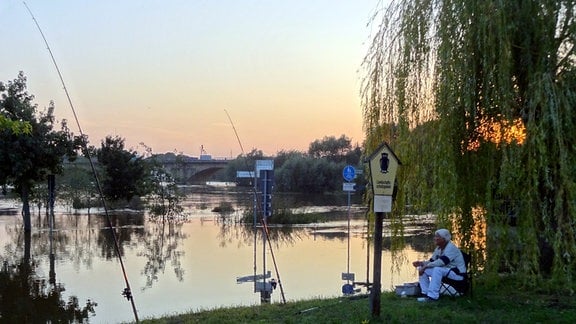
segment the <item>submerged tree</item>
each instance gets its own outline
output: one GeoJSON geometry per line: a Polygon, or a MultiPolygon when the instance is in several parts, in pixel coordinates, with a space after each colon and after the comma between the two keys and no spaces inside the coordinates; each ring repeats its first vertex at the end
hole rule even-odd
{"type": "Polygon", "coordinates": [[[150,188],[147,184],[146,163],[143,158],[134,151],[125,149],[124,144],[124,139],[117,136],[108,136],[101,142],[101,147],[97,153],[98,160],[102,165],[105,172],[105,176],[102,182],[104,196],[113,201],[119,201],[123,199],[128,202],[134,197],[139,197],[147,194],[150,188]]]}
{"type": "Polygon", "coordinates": [[[399,196],[393,215],[403,215],[406,203],[418,204],[437,213],[441,224],[452,228],[462,240],[461,244],[477,251],[486,274],[505,270],[521,275],[525,283],[554,283],[573,292],[576,269],[576,185],[576,151],[576,109],[576,57],[574,51],[576,29],[574,0],[538,1],[477,1],[405,0],[394,2],[374,17],[373,23],[380,23],[364,62],[365,76],[362,88],[366,147],[369,154],[383,139],[389,142],[404,162],[399,175],[399,196]]]}
{"type": "Polygon", "coordinates": [[[6,120],[17,121],[21,125],[26,125],[22,132],[9,128],[0,128],[0,184],[4,187],[8,184],[13,184],[22,201],[24,207],[22,212],[25,231],[31,231],[29,200],[35,184],[45,180],[49,174],[59,174],[62,170],[62,163],[65,156],[73,160],[86,139],[74,135],[68,128],[65,120],[60,123],[60,130],[55,130],[56,120],[54,113],[55,106],[52,102],[46,110],[41,112],[37,111],[37,106],[33,102],[34,97],[26,91],[26,76],[21,72],[15,80],[0,84],[0,111],[6,120]]]}

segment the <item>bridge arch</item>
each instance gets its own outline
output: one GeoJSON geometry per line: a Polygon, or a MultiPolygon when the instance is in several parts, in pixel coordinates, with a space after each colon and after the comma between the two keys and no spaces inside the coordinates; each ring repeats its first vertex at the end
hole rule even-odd
{"type": "Polygon", "coordinates": [[[221,159],[201,159],[178,156],[174,157],[170,155],[170,156],[162,158],[156,157],[156,162],[160,164],[168,174],[172,176],[177,184],[203,184],[207,181],[217,172],[225,168],[231,160],[221,159]]]}

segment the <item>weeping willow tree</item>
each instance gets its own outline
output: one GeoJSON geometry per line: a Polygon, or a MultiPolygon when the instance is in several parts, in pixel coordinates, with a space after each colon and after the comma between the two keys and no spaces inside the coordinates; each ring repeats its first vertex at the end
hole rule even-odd
{"type": "Polygon", "coordinates": [[[371,23],[375,30],[363,66],[362,101],[367,154],[371,153],[383,141],[387,141],[403,162],[398,176],[399,190],[392,217],[399,226],[395,234],[402,234],[402,215],[407,214],[406,205],[437,214],[439,225],[449,227],[458,236],[460,245],[475,251],[477,264],[486,275],[506,272],[518,275],[521,283],[551,287],[564,287],[573,293],[576,270],[576,59],[574,48],[576,39],[575,4],[573,0],[512,0],[504,1],[482,0],[397,0],[377,11],[371,23]]]}

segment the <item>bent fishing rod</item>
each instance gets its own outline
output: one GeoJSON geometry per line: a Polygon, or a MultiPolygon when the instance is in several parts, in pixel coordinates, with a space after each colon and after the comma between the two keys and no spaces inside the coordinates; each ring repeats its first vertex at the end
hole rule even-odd
{"type": "MultiPolygon", "coordinates": [[[[117,236],[114,230],[105,200],[103,194],[102,188],[92,160],[91,155],[86,142],[83,142],[84,146],[84,153],[88,159],[100,197],[106,216],[108,226],[112,235],[114,242],[115,251],[120,264],[126,286],[121,294],[130,301],[135,319],[137,323],[139,322],[138,315],[124,264],[120,250],[117,236]]],[[[28,5],[23,0],[23,3],[30,15],[42,37],[48,51],[53,64],[57,72],[62,85],[81,137],[86,138],[83,132],[72,101],[62,75],[48,42],[40,26],[28,5]]]]}
{"type": "MultiPolygon", "coordinates": [[[[270,252],[274,266],[277,278],[278,278],[278,285],[280,288],[283,304],[286,304],[286,300],[282,283],[274,252],[270,238],[269,228],[266,221],[263,215],[261,222],[264,231],[264,235],[268,243],[270,252]]],[[[224,110],[230,122],[233,129],[239,145],[243,156],[245,153],[239,136],[232,120],[226,109],[224,110]]],[[[255,186],[253,186],[253,192],[254,196],[258,197],[255,186]]],[[[257,197],[256,200],[256,206],[260,206],[260,203],[257,197]]]]}

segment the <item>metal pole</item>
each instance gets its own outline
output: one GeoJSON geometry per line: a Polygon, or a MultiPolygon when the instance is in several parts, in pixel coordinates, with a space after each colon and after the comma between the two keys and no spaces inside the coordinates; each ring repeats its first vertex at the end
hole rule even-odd
{"type": "Polygon", "coordinates": [[[254,172],[253,183],[254,187],[253,194],[253,223],[254,229],[256,229],[257,221],[257,183],[256,168],[254,172]]]}
{"type": "Polygon", "coordinates": [[[369,282],[370,274],[370,244],[369,229],[369,225],[367,221],[366,231],[367,233],[367,240],[366,267],[366,287],[370,292],[370,280],[369,282]]]}
{"type": "Polygon", "coordinates": [[[350,191],[347,192],[348,204],[347,214],[348,220],[348,228],[347,247],[347,279],[348,277],[347,283],[350,283],[350,274],[349,276],[350,270],[350,191]]]}
{"type": "Polygon", "coordinates": [[[257,256],[256,258],[257,252],[257,186],[256,167],[253,176],[253,184],[254,188],[253,193],[253,219],[254,241],[253,260],[254,282],[254,292],[257,293],[257,284],[258,280],[256,279],[257,269],[257,256]]]}
{"type": "Polygon", "coordinates": [[[263,226],[262,230],[263,236],[263,246],[262,250],[263,256],[262,255],[263,261],[263,268],[262,273],[263,275],[261,291],[261,295],[266,293],[266,243],[267,235],[265,227],[266,225],[266,221],[264,217],[263,220],[263,226]]]}
{"type": "MultiPolygon", "coordinates": [[[[255,294],[257,291],[257,282],[256,278],[257,272],[257,236],[256,219],[254,214],[254,219],[253,234],[254,232],[253,239],[253,272],[254,278],[253,282],[254,282],[253,288],[255,294]]],[[[254,210],[256,210],[256,206],[254,202],[254,210]]]]}
{"type": "Polygon", "coordinates": [[[266,243],[267,237],[266,226],[267,224],[265,203],[267,191],[267,172],[265,171],[260,173],[262,174],[261,184],[263,196],[262,197],[263,202],[262,207],[262,220],[263,226],[262,230],[263,236],[263,272],[263,288],[266,292],[266,243]]]}

